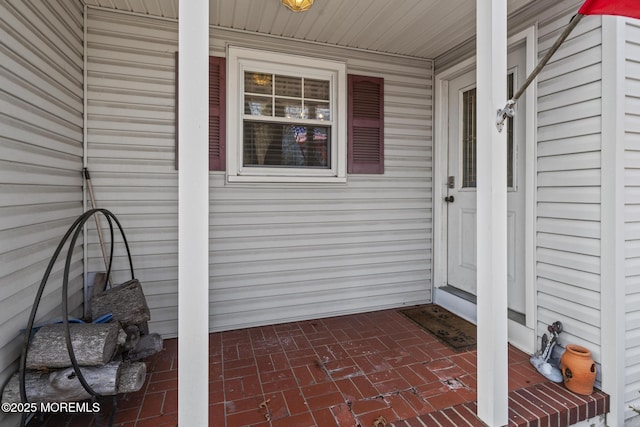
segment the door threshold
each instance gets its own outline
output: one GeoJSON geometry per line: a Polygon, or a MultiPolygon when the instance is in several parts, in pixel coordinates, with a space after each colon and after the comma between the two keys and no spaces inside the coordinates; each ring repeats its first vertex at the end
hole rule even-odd
{"type": "MultiPolygon", "coordinates": [[[[433,299],[434,303],[477,325],[477,300],[475,295],[452,286],[434,287],[433,299]]],[[[518,348],[528,353],[532,353],[535,349],[535,338],[534,331],[525,326],[525,316],[512,310],[508,310],[508,318],[509,342],[518,348]]]]}
{"type": "Polygon", "coordinates": [[[433,300],[435,304],[439,305],[474,324],[477,324],[476,296],[470,293],[454,287],[446,285],[448,286],[434,287],[434,291],[433,300]]]}
{"type": "MultiPolygon", "coordinates": [[[[468,292],[452,286],[447,285],[445,286],[436,288],[437,292],[435,294],[436,298],[439,292],[443,292],[451,295],[457,298],[458,302],[464,304],[462,301],[470,302],[474,307],[473,321],[463,316],[460,316],[475,323],[476,316],[475,315],[475,307],[477,303],[477,299],[476,296],[468,292]]],[[[508,319],[520,324],[525,325],[526,323],[526,319],[525,314],[509,309],[508,310],[508,319]]],[[[439,304],[450,311],[456,311],[439,304]]]]}

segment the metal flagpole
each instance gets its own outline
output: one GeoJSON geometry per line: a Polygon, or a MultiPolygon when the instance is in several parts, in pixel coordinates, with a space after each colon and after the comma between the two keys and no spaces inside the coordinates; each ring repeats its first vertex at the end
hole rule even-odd
{"type": "Polygon", "coordinates": [[[513,117],[515,113],[513,107],[520,96],[522,96],[528,87],[538,75],[554,54],[585,15],[580,14],[576,14],[571,20],[569,24],[546,54],[530,74],[520,88],[516,92],[512,98],[510,99],[502,110],[498,110],[496,125],[499,131],[502,130],[506,117],[513,117]]]}

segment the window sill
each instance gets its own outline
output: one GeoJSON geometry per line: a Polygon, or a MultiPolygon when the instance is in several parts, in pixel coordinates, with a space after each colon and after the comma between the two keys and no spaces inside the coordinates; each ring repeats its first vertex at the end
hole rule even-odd
{"type": "Polygon", "coordinates": [[[256,175],[228,175],[226,180],[228,184],[241,183],[294,183],[292,184],[298,183],[307,184],[311,183],[334,184],[343,184],[347,182],[347,177],[325,176],[280,176],[276,175],[272,176],[256,175]]]}

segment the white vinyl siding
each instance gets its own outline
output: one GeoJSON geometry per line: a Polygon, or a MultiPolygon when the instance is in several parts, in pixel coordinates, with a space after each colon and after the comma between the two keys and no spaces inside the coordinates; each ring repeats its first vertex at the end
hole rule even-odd
{"type": "Polygon", "coordinates": [[[294,185],[224,186],[224,173],[211,174],[211,290],[210,313],[212,330],[230,329],[258,324],[327,316],[428,302],[431,298],[432,233],[431,226],[432,126],[432,62],[374,55],[297,42],[285,43],[281,40],[219,30],[212,32],[210,42],[214,55],[223,55],[226,43],[280,51],[347,62],[348,74],[368,75],[384,78],[385,98],[385,175],[348,175],[347,185],[294,185]]]}
{"type": "MultiPolygon", "coordinates": [[[[87,68],[88,142],[87,155],[97,206],[112,211],[121,222],[131,249],[135,274],[142,284],[151,313],[150,329],[167,337],[175,337],[177,333],[177,186],[178,182],[175,167],[175,52],[177,48],[177,23],[141,18],[88,8],[88,63],[87,68]]],[[[93,221],[89,221],[88,272],[104,271],[105,267],[93,221]]],[[[115,283],[120,283],[130,278],[128,262],[120,234],[116,231],[116,242],[113,278],[115,283]]],[[[103,218],[102,227],[108,226],[103,218]]],[[[110,239],[107,231],[104,238],[110,239]]]]}
{"type": "MultiPolygon", "coordinates": [[[[210,173],[210,329],[214,331],[422,303],[431,301],[432,237],[432,62],[373,54],[212,28],[210,43],[211,55],[225,56],[226,43],[346,62],[348,73],[385,78],[385,175],[349,175],[346,184],[225,184],[225,172],[210,173]]],[[[177,326],[177,174],[174,168],[174,52],[177,48],[177,23],[89,8],[89,164],[99,205],[112,210],[122,221],[133,249],[136,274],[143,284],[151,310],[151,328],[175,337],[177,326]]],[[[102,267],[95,241],[90,243],[90,271],[102,267]]],[[[119,259],[118,278],[126,278],[125,264],[119,259]]]]}
{"type": "MultiPolygon", "coordinates": [[[[0,326],[0,384],[4,384],[16,368],[24,340],[19,330],[25,327],[39,286],[48,263],[61,238],[82,210],[83,58],[83,11],[80,2],[69,0],[38,2],[25,2],[21,0],[8,0],[0,3],[0,29],[2,41],[0,49],[0,78],[3,82],[0,93],[0,202],[0,311],[3,317],[0,326]]],[[[49,278],[38,312],[38,320],[60,317],[61,283],[67,251],[65,247],[49,278]]],[[[82,305],[82,239],[73,249],[74,255],[70,270],[69,308],[75,310],[82,305]]],[[[0,426],[16,422],[0,413],[0,426]]]]}
{"type": "MultiPolygon", "coordinates": [[[[560,319],[564,328],[560,338],[562,345],[577,343],[590,349],[595,360],[600,362],[600,290],[600,248],[601,88],[601,20],[597,17],[587,17],[580,23],[543,70],[538,79],[537,142],[537,210],[536,215],[537,333],[538,337],[547,332],[546,326],[560,319]]],[[[539,57],[543,56],[557,38],[577,9],[575,5],[568,7],[566,2],[542,13],[539,23],[539,57]]]]}
{"type": "Polygon", "coordinates": [[[626,20],[625,27],[625,36],[626,40],[625,49],[626,62],[625,71],[625,106],[624,129],[625,135],[624,142],[625,152],[624,156],[625,178],[625,223],[624,232],[625,236],[626,314],[626,376],[625,399],[626,418],[637,417],[637,413],[630,410],[629,405],[640,407],[640,223],[640,26],[637,20],[626,20]]]}

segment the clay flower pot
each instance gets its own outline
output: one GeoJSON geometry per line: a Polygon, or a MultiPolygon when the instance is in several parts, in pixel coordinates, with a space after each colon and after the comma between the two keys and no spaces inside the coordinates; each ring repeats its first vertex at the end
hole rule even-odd
{"type": "Polygon", "coordinates": [[[589,395],[592,393],[596,377],[596,365],[591,357],[591,353],[587,348],[573,344],[566,345],[566,350],[563,354],[560,360],[560,366],[565,386],[570,390],[578,394],[585,395],[589,395]]]}

